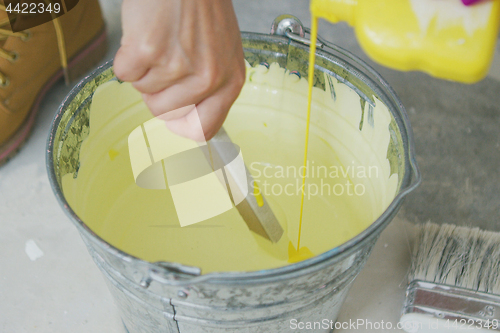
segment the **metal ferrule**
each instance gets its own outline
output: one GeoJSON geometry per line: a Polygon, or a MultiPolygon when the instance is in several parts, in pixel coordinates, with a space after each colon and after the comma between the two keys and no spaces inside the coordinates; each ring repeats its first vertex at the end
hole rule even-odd
{"type": "Polygon", "coordinates": [[[427,315],[436,318],[448,320],[451,322],[472,322],[483,327],[488,327],[494,331],[500,331],[499,325],[491,325],[491,323],[500,323],[500,296],[457,287],[416,280],[408,285],[405,304],[403,310],[403,315],[414,313],[427,315]]]}

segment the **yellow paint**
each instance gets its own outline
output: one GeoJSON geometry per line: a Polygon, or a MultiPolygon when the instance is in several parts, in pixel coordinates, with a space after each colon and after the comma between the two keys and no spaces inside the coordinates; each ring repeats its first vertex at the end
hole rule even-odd
{"type": "Polygon", "coordinates": [[[300,209],[299,226],[297,246],[298,251],[300,251],[300,246],[302,226],[305,194],[306,170],[308,158],[309,135],[311,112],[312,97],[312,93],[314,78],[314,69],[316,49],[317,31],[317,17],[313,16],[312,18],[311,39],[311,44],[309,56],[308,73],[308,95],[307,108],[306,129],[304,149],[304,159],[302,179],[302,185],[301,200],[300,209]]]}
{"type": "Polygon", "coordinates": [[[289,242],[288,251],[288,258],[289,256],[288,262],[290,263],[294,263],[298,262],[314,257],[314,255],[307,247],[303,247],[298,250],[294,247],[291,241],[289,242]]]}
{"type": "MultiPolygon", "coordinates": [[[[360,118],[368,114],[367,109],[362,112],[358,95],[346,86],[334,79],[332,83],[337,95],[337,101],[332,100],[329,84],[324,91],[313,86],[309,135],[308,156],[309,164],[334,168],[375,165],[379,171],[379,175],[366,178],[338,173],[338,177],[322,179],[330,187],[347,182],[366,187],[366,194],[359,196],[325,194],[307,197],[312,193],[306,191],[303,208],[304,229],[302,233],[300,247],[296,243],[300,215],[302,171],[281,178],[280,168],[292,167],[297,171],[303,164],[303,160],[308,83],[273,63],[268,70],[265,66],[250,67],[247,63],[247,79],[240,95],[232,108],[224,125],[232,140],[241,148],[245,162],[285,232],[281,240],[274,244],[250,231],[235,208],[203,222],[181,228],[173,204],[169,190],[150,190],[139,187],[135,183],[129,156],[128,137],[134,129],[152,118],[140,95],[130,84],[113,81],[101,85],[94,95],[90,112],[90,134],[82,144],[80,154],[80,168],[76,179],[72,173],[62,177],[63,192],[72,208],[91,230],[114,246],[132,255],[151,262],[166,261],[201,267],[204,273],[219,271],[251,271],[280,267],[335,248],[365,230],[384,211],[395,196],[398,182],[397,174],[392,174],[386,157],[390,138],[388,127],[391,119],[389,110],[377,99],[373,114],[374,127],[366,125],[359,131],[360,118]],[[273,187],[287,188],[292,195],[272,194],[273,187]],[[120,155],[110,162],[109,152],[111,148],[120,155]]],[[[305,184],[321,186],[321,178],[310,176],[305,184]]]]}
{"type": "Polygon", "coordinates": [[[258,186],[258,183],[254,181],[253,185],[254,189],[254,193],[253,193],[256,199],[258,206],[261,207],[264,205],[264,202],[262,194],[258,186]]]}
{"type": "Polygon", "coordinates": [[[110,149],[108,153],[110,160],[113,161],[119,154],[120,153],[114,150],[115,149],[110,149]]]}
{"type": "Polygon", "coordinates": [[[359,43],[371,58],[385,66],[404,71],[420,70],[436,77],[468,83],[479,81],[487,74],[493,58],[500,22],[500,0],[486,1],[467,7],[457,0],[342,0],[311,0],[311,12],[314,17],[324,18],[334,23],[344,21],[354,27],[359,43]]]}

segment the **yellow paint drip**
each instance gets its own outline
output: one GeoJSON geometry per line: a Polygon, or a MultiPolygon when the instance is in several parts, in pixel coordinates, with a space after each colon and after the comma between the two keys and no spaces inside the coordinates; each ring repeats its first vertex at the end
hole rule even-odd
{"type": "Polygon", "coordinates": [[[120,153],[113,149],[110,149],[108,153],[108,155],[111,161],[113,161],[119,154],[120,153]]]}
{"type": "Polygon", "coordinates": [[[294,247],[292,242],[290,240],[288,247],[288,258],[289,256],[288,262],[290,263],[294,263],[298,262],[314,257],[314,255],[307,247],[303,247],[298,250],[294,247]]]}
{"type": "Polygon", "coordinates": [[[259,207],[262,207],[264,204],[263,198],[260,190],[258,186],[258,183],[254,181],[253,185],[254,187],[254,195],[256,199],[257,203],[259,207]]]}

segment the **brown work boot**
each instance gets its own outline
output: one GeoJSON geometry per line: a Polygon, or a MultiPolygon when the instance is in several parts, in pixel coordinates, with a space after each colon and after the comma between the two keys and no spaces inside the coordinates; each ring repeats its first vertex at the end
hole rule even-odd
{"type": "MultiPolygon", "coordinates": [[[[70,79],[75,79],[96,65],[105,54],[107,45],[105,27],[98,0],[80,0],[78,4],[68,12],[55,20],[42,24],[21,32],[13,33],[10,28],[5,11],[5,6],[0,6],[0,166],[15,154],[30,134],[41,101],[51,86],[64,76],[70,79]]],[[[19,15],[13,24],[26,24],[23,20],[33,19],[32,17],[19,15]]]]}

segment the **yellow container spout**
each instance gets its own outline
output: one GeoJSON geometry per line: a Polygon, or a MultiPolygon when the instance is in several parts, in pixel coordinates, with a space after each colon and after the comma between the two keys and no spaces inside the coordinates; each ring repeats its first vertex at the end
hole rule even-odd
{"type": "Polygon", "coordinates": [[[362,48],[372,59],[385,66],[404,71],[419,70],[439,78],[468,83],[474,83],[485,77],[492,61],[500,24],[500,0],[483,1],[468,8],[458,0],[439,1],[435,0],[311,0],[311,12],[313,17],[324,18],[334,23],[345,21],[355,29],[357,38],[362,48]]]}

